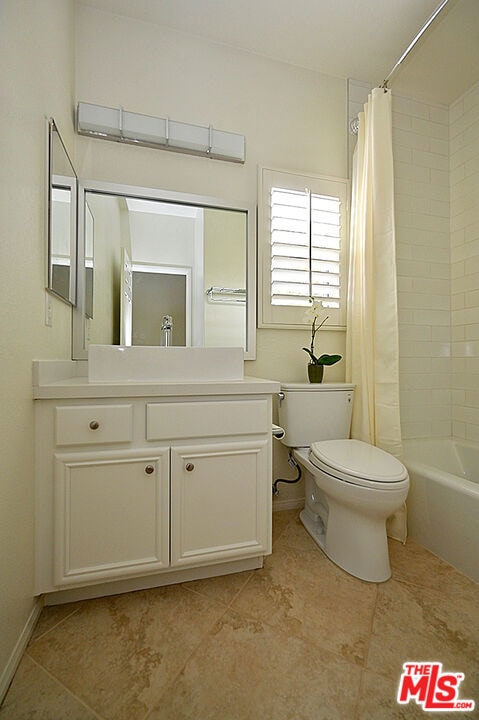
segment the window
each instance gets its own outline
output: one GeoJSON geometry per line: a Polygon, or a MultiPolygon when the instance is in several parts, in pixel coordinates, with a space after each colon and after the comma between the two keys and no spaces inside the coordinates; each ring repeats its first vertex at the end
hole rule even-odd
{"type": "Polygon", "coordinates": [[[304,310],[309,305],[311,295],[321,301],[329,317],[328,326],[344,326],[345,273],[344,262],[347,219],[347,181],[299,175],[263,169],[260,173],[259,238],[262,246],[259,253],[263,292],[259,308],[259,327],[300,327],[308,323],[304,310]]]}

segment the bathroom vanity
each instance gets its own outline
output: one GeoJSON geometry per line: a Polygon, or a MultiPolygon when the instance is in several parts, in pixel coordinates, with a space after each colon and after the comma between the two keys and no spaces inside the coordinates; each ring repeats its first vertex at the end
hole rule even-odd
{"type": "Polygon", "coordinates": [[[264,555],[271,553],[271,518],[272,394],[280,390],[277,382],[252,378],[235,379],[104,382],[89,379],[83,362],[37,361],[34,365],[34,389],[36,426],[36,594],[45,594],[49,604],[149,587],[261,567],[264,555]]]}

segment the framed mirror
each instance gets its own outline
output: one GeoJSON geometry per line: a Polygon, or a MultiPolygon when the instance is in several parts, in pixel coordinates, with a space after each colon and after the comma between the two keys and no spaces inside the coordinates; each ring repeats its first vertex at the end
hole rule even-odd
{"type": "Polygon", "coordinates": [[[53,117],[47,123],[47,228],[48,247],[47,288],[58,297],[72,305],[76,305],[76,267],[77,245],[77,177],[60,134],[53,117]]]}
{"type": "Polygon", "coordinates": [[[73,359],[86,358],[89,344],[226,346],[244,347],[246,359],[255,359],[256,297],[256,264],[255,209],[246,205],[229,203],[218,199],[159,190],[94,182],[79,185],[78,300],[73,316],[73,359]]]}

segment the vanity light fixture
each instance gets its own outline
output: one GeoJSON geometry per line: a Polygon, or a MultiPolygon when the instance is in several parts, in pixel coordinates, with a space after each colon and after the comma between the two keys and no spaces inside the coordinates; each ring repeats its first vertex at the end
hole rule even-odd
{"type": "Polygon", "coordinates": [[[148,147],[166,149],[240,163],[245,162],[245,139],[243,135],[214,129],[211,125],[206,127],[126,111],[122,108],[110,108],[79,101],[77,109],[77,130],[78,134],[148,147]]]}

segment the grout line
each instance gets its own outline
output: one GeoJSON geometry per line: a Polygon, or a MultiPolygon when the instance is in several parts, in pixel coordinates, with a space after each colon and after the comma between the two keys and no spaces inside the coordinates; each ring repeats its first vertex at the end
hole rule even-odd
{"type": "Polygon", "coordinates": [[[368,660],[373,633],[374,621],[377,608],[379,589],[379,583],[374,583],[376,590],[373,609],[371,615],[369,630],[369,635],[367,645],[367,647],[361,669],[360,681],[357,699],[354,717],[353,720],[360,720],[360,708],[364,687],[365,675],[368,669],[368,660]]]}
{"type": "Polygon", "coordinates": [[[28,647],[34,644],[39,640],[47,635],[52,631],[57,628],[63,623],[69,619],[79,611],[83,605],[81,602],[78,607],[74,608],[70,613],[59,620],[53,625],[40,634],[33,639],[30,640],[28,647]]]}
{"type": "Polygon", "coordinates": [[[360,681],[356,703],[355,710],[352,720],[360,720],[360,705],[362,697],[364,686],[364,678],[366,670],[363,666],[361,669],[360,681]]]}
{"type": "Polygon", "coordinates": [[[371,643],[373,635],[374,622],[378,603],[379,588],[379,584],[375,583],[376,590],[373,609],[371,616],[369,634],[369,638],[367,647],[367,651],[364,658],[363,669],[366,670],[368,669],[368,662],[371,643]]]}
{"type": "MultiPolygon", "coordinates": [[[[243,583],[240,588],[235,594],[232,600],[226,602],[212,597],[206,593],[198,589],[186,586],[191,582],[197,582],[195,581],[188,581],[181,584],[183,589],[207,599],[211,602],[221,605],[228,609],[248,582],[256,570],[246,570],[244,571],[240,571],[248,574],[248,576],[243,583]]],[[[225,575],[221,576],[215,576],[211,578],[202,578],[203,583],[204,582],[220,577],[226,578],[229,575],[225,575]]],[[[231,575],[239,574],[241,573],[231,573],[231,575]]],[[[257,568],[257,570],[261,570],[263,568],[257,568]]]]}
{"type": "Polygon", "coordinates": [[[29,655],[27,650],[26,656],[27,655],[29,660],[32,662],[54,682],[58,686],[71,697],[80,704],[84,707],[98,720],[106,720],[102,715],[98,714],[98,712],[88,705],[84,700],[79,697],[74,693],[59,680],[48,670],[44,666],[37,662],[34,658],[29,655]]]}
{"type": "MultiPolygon", "coordinates": [[[[142,720],[148,720],[148,717],[161,706],[162,701],[166,694],[172,691],[181,675],[182,675],[187,665],[194,657],[202,646],[210,641],[212,632],[213,630],[229,611],[229,607],[223,603],[217,603],[223,606],[224,610],[218,618],[213,622],[211,626],[190,653],[177,673],[161,694],[156,700],[152,707],[150,707],[142,720]]],[[[211,599],[193,590],[189,592],[193,592],[211,601],[211,599]]]]}

